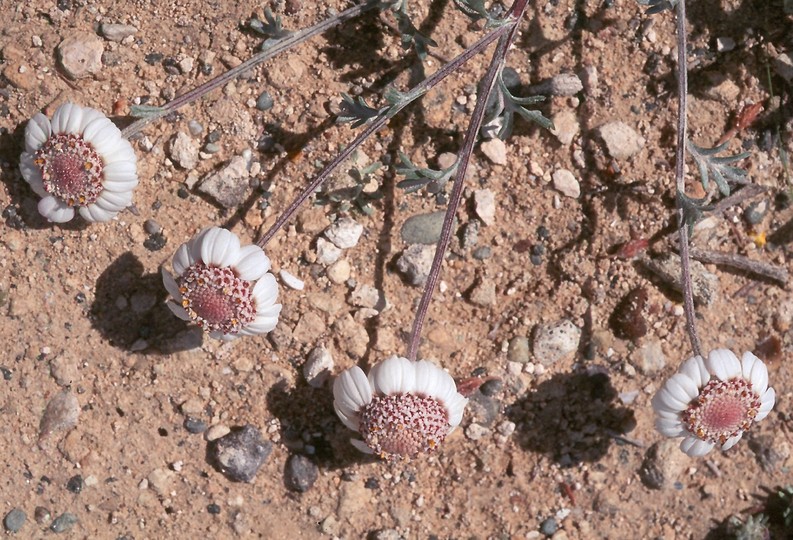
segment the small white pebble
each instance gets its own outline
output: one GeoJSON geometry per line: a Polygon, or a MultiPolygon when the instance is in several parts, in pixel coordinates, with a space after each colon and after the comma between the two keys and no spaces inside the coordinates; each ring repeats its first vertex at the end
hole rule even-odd
{"type": "Polygon", "coordinates": [[[282,269],[279,274],[282,281],[285,285],[293,289],[298,290],[303,290],[305,285],[303,281],[299,279],[288,271],[282,269]]]}

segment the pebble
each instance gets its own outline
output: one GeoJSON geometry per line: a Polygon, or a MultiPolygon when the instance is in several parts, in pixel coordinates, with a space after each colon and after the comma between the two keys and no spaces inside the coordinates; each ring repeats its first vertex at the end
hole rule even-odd
{"type": "Polygon", "coordinates": [[[75,32],[61,42],[57,48],[58,57],[66,75],[72,79],[80,79],[99,72],[102,66],[102,55],[104,51],[104,46],[101,40],[94,35],[83,32],[75,32]]]}
{"type": "Polygon", "coordinates": [[[628,339],[635,342],[646,335],[648,330],[648,326],[645,315],[645,310],[648,300],[648,295],[647,290],[643,287],[638,287],[633,289],[625,296],[620,300],[609,318],[609,324],[615,335],[622,339],[628,339]]]}
{"type": "Polygon", "coordinates": [[[481,278],[471,291],[469,297],[470,302],[476,305],[483,306],[489,306],[495,304],[496,300],[496,289],[495,282],[486,278],[481,278]]]}
{"type": "Polygon", "coordinates": [[[340,259],[328,267],[326,271],[326,275],[330,281],[336,284],[340,284],[343,283],[349,279],[351,274],[351,264],[345,259],[340,259]]]}
{"type": "Polygon", "coordinates": [[[757,225],[761,223],[767,213],[769,206],[769,201],[764,199],[749,205],[744,212],[744,216],[747,222],[752,225],[757,225]]]}
{"type": "Polygon", "coordinates": [[[68,480],[66,485],[66,489],[71,492],[75,494],[79,494],[83,490],[84,484],[83,479],[81,475],[75,475],[68,480]]]}
{"type": "Polygon", "coordinates": [[[477,260],[484,260],[490,258],[492,255],[492,249],[488,246],[482,246],[475,249],[472,253],[472,257],[477,260]]]}
{"type": "Polygon", "coordinates": [[[489,189],[482,189],[480,190],[475,190],[473,194],[474,206],[474,210],[477,215],[485,225],[492,225],[495,220],[495,215],[496,209],[494,193],[489,189]]]}
{"type": "Polygon", "coordinates": [[[210,503],[212,504],[207,505],[207,512],[210,514],[215,515],[220,514],[221,510],[220,506],[214,503],[210,503]]]}
{"type": "Polygon", "coordinates": [[[319,237],[316,242],[316,248],[317,262],[321,264],[328,265],[334,263],[341,258],[342,250],[326,239],[319,237]]]}
{"type": "Polygon", "coordinates": [[[437,211],[429,213],[421,214],[412,216],[405,221],[401,228],[400,233],[402,241],[409,245],[421,244],[428,245],[435,245],[440,239],[443,222],[445,215],[445,211],[437,211]]]}
{"type": "Polygon", "coordinates": [[[380,529],[370,536],[375,540],[404,540],[403,538],[396,529],[380,529]]]}
{"type": "Polygon", "coordinates": [[[535,358],[545,367],[549,367],[555,363],[572,355],[577,351],[582,331],[568,319],[564,319],[547,325],[538,325],[535,332],[533,351],[535,358]]]}
{"type": "Polygon", "coordinates": [[[559,141],[563,146],[569,146],[580,130],[578,118],[573,110],[566,109],[555,114],[552,118],[554,128],[550,131],[559,141]]]}
{"type": "Polygon", "coordinates": [[[540,525],[540,532],[544,535],[548,537],[552,536],[558,529],[558,525],[556,521],[552,516],[542,521],[540,525]]]}
{"type": "Polygon", "coordinates": [[[135,27],[130,25],[107,23],[103,23],[100,28],[101,34],[108,40],[116,42],[120,42],[126,38],[135,34],[139,30],[135,27]]]}
{"type": "Polygon", "coordinates": [[[367,284],[359,283],[357,287],[351,292],[349,301],[353,306],[377,309],[381,311],[384,310],[387,304],[383,292],[367,284]]]}
{"type": "Polygon", "coordinates": [[[204,421],[191,417],[187,417],[184,422],[184,426],[187,431],[192,434],[198,434],[202,433],[207,430],[207,425],[204,421]]]}
{"type": "Polygon", "coordinates": [[[53,521],[49,529],[55,533],[60,533],[69,531],[79,520],[77,516],[73,513],[65,512],[53,520],[53,521]]]}
{"type": "Polygon", "coordinates": [[[178,61],[178,65],[179,69],[182,74],[188,74],[192,71],[194,66],[194,61],[193,57],[186,56],[178,61]]]}
{"type": "Polygon", "coordinates": [[[27,517],[24,511],[18,508],[15,508],[8,512],[4,518],[3,524],[7,531],[14,533],[18,532],[24,525],[27,517]]]}
{"type": "Polygon", "coordinates": [[[716,37],[716,48],[718,52],[728,52],[733,50],[736,45],[735,40],[730,37],[716,37]]]}
{"type": "Polygon", "coordinates": [[[347,217],[343,217],[332,224],[325,230],[324,235],[330,241],[337,247],[341,249],[349,249],[356,246],[363,232],[363,226],[351,218],[347,217]]]}
{"type": "Polygon", "coordinates": [[[45,524],[49,523],[51,519],[51,515],[50,511],[46,508],[41,506],[37,506],[34,511],[34,517],[35,521],[39,524],[45,524]]]}
{"type": "Polygon", "coordinates": [[[206,435],[206,440],[210,442],[214,441],[227,435],[231,431],[229,427],[223,424],[217,424],[210,427],[206,435]]]}
{"type": "Polygon", "coordinates": [[[148,487],[154,490],[158,494],[163,497],[168,496],[171,490],[171,486],[174,473],[168,469],[156,468],[147,476],[148,487]]]}
{"type": "Polygon", "coordinates": [[[469,415],[471,419],[472,424],[478,424],[483,427],[490,428],[498,417],[502,406],[498,400],[483,394],[480,386],[480,392],[474,392],[469,399],[468,404],[469,415]]]}
{"type": "Polygon", "coordinates": [[[581,192],[579,183],[572,172],[566,169],[557,169],[552,176],[553,184],[554,188],[566,196],[572,198],[578,198],[581,192]]]}
{"type": "Polygon", "coordinates": [[[183,169],[188,170],[194,169],[198,162],[199,156],[199,144],[191,137],[182,131],[178,131],[172,139],[170,147],[170,156],[173,162],[174,162],[183,169]]]}
{"type": "Polygon", "coordinates": [[[626,160],[636,154],[644,147],[645,139],[640,135],[631,127],[624,123],[619,121],[612,121],[601,126],[596,130],[597,134],[602,138],[611,157],[618,160],[626,160]]]}
{"type": "Polygon", "coordinates": [[[264,91],[258,97],[256,101],[256,108],[262,111],[266,111],[272,108],[274,104],[273,98],[271,96],[268,92],[264,91]]]}
{"type": "Polygon", "coordinates": [[[503,386],[503,382],[498,379],[492,379],[485,382],[480,386],[479,391],[485,396],[492,397],[498,394],[501,390],[503,386]]]}
{"type": "Polygon", "coordinates": [[[583,88],[583,84],[580,78],[575,73],[561,73],[547,80],[543,81],[536,85],[529,87],[528,94],[541,94],[559,96],[573,96],[579,93],[583,88]]]}
{"type": "Polygon", "coordinates": [[[507,161],[507,156],[505,143],[500,139],[494,138],[484,142],[479,147],[486,157],[493,163],[497,165],[506,165],[507,161]]]}
{"type": "Polygon", "coordinates": [[[347,313],[337,319],[332,328],[337,334],[337,340],[340,347],[354,359],[358,359],[362,357],[366,354],[369,342],[369,335],[364,326],[355,321],[351,314],[347,313]]]}
{"type": "Polygon", "coordinates": [[[479,219],[472,219],[464,225],[463,230],[461,243],[462,249],[469,249],[473,247],[478,243],[478,239],[481,226],[481,223],[479,219]]]}
{"type": "Polygon", "coordinates": [[[203,127],[201,123],[193,119],[188,121],[187,126],[188,130],[192,136],[196,136],[200,135],[203,131],[203,127]]]}
{"type": "Polygon", "coordinates": [[[515,336],[509,341],[507,355],[508,360],[512,362],[527,363],[530,361],[530,345],[529,338],[525,336],[515,336]]]}
{"type": "Polygon", "coordinates": [[[476,423],[471,423],[465,430],[465,434],[468,439],[476,441],[481,439],[489,435],[490,431],[488,428],[476,423]]]}
{"type": "MultiPolygon", "coordinates": [[[[695,303],[706,306],[712,305],[717,299],[719,295],[719,281],[718,276],[706,270],[705,266],[698,261],[691,261],[690,265],[692,284],[692,290],[695,303]]],[[[646,260],[644,265],[677,291],[682,291],[680,268],[680,256],[670,252],[664,257],[646,260]]]]}
{"type": "Polygon", "coordinates": [[[145,232],[148,234],[156,234],[161,233],[163,229],[161,225],[155,220],[151,219],[147,219],[144,223],[143,227],[145,232]]]}
{"type": "Polygon", "coordinates": [[[76,425],[79,417],[80,411],[79,403],[75,395],[68,390],[62,390],[53,397],[47,405],[41,419],[39,429],[39,438],[42,439],[55,432],[62,431],[70,429],[76,425]]]}
{"type": "Polygon", "coordinates": [[[305,283],[301,280],[286,270],[282,268],[279,273],[280,278],[283,283],[290,288],[296,290],[304,290],[305,283]]]}
{"type": "Polygon", "coordinates": [[[773,66],[775,72],[789,83],[793,82],[793,56],[789,53],[784,53],[774,57],[773,66]]]}
{"type": "Polygon", "coordinates": [[[222,168],[205,176],[201,181],[198,187],[199,191],[207,195],[226,208],[234,208],[242,204],[246,199],[249,189],[249,160],[242,156],[235,156],[222,168]]]}
{"type": "Polygon", "coordinates": [[[663,439],[648,448],[639,470],[639,476],[643,484],[652,489],[664,489],[674,485],[681,477],[684,468],[689,458],[679,448],[679,441],[672,439],[663,439]]]}
{"type": "Polygon", "coordinates": [[[423,286],[427,279],[432,265],[435,252],[435,246],[417,244],[409,247],[405,250],[399,258],[396,263],[397,270],[404,275],[408,283],[415,286],[423,286]]]}
{"type": "Polygon", "coordinates": [[[285,483],[289,490],[300,492],[306,492],[313,486],[318,477],[318,467],[308,457],[294,453],[287,461],[285,475],[285,483]]]}
{"type": "Polygon", "coordinates": [[[660,373],[666,365],[666,359],[661,347],[661,342],[654,340],[646,342],[632,353],[631,358],[631,363],[645,375],[654,375],[660,373]]]}
{"type": "Polygon", "coordinates": [[[309,385],[316,388],[322,387],[332,371],[334,367],[334,361],[330,352],[323,347],[315,347],[309,354],[306,361],[303,366],[302,371],[305,378],[309,385]]]}
{"type": "Polygon", "coordinates": [[[258,429],[251,425],[247,425],[209,443],[208,451],[210,459],[215,465],[219,471],[232,481],[252,482],[257,472],[272,451],[271,443],[264,441],[258,429]]]}

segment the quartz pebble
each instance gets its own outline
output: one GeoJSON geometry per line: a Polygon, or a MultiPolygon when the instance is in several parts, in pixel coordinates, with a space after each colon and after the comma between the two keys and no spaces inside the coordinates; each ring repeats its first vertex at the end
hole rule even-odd
{"type": "Polygon", "coordinates": [[[201,181],[198,187],[199,191],[207,195],[226,208],[234,208],[242,204],[246,199],[249,189],[249,160],[242,156],[235,156],[222,168],[205,176],[201,181]]]}
{"type": "Polygon", "coordinates": [[[349,249],[356,246],[363,232],[363,226],[350,218],[344,217],[331,224],[325,232],[325,237],[340,249],[349,249]]]}
{"type": "Polygon", "coordinates": [[[530,349],[528,336],[516,336],[509,341],[507,353],[508,360],[512,362],[528,363],[530,359],[530,349]]]}
{"type": "Polygon", "coordinates": [[[640,135],[631,127],[624,123],[619,121],[613,121],[605,124],[596,129],[597,133],[603,140],[610,156],[618,160],[627,160],[641,150],[645,144],[645,139],[640,135]]]}
{"type": "Polygon", "coordinates": [[[297,290],[304,290],[305,283],[301,280],[283,268],[279,273],[282,282],[287,286],[292,289],[297,290]]]}
{"type": "Polygon", "coordinates": [[[580,130],[578,118],[573,110],[566,109],[559,112],[552,117],[553,128],[551,132],[563,146],[569,146],[580,130]]]}
{"type": "Polygon", "coordinates": [[[536,359],[545,367],[549,367],[555,363],[572,355],[577,351],[582,331],[568,319],[563,319],[547,325],[540,325],[536,328],[533,346],[533,352],[536,359]]]}
{"type": "Polygon", "coordinates": [[[194,169],[198,162],[199,154],[199,147],[196,141],[187,134],[179,130],[171,141],[170,152],[171,159],[181,168],[186,170],[190,170],[194,169]]]}
{"type": "Polygon", "coordinates": [[[327,240],[321,237],[317,239],[316,248],[317,262],[321,264],[327,265],[335,263],[341,256],[342,250],[327,240]]]}
{"type": "Polygon", "coordinates": [[[335,284],[339,284],[343,283],[350,278],[351,272],[351,264],[345,259],[340,259],[328,267],[326,274],[329,280],[335,284]]]}
{"type": "Polygon", "coordinates": [[[572,198],[578,198],[580,195],[580,184],[572,172],[566,169],[557,169],[552,176],[554,188],[566,196],[572,198]]]}
{"type": "Polygon", "coordinates": [[[481,306],[489,306],[495,304],[496,300],[496,288],[495,284],[491,279],[484,278],[479,280],[471,291],[469,299],[473,304],[481,306]]]}
{"type": "Polygon", "coordinates": [[[492,225],[495,220],[495,213],[496,209],[494,193],[488,189],[482,189],[480,190],[475,190],[473,195],[474,205],[474,209],[477,215],[485,225],[492,225]]]}
{"type": "Polygon", "coordinates": [[[136,27],[124,24],[103,23],[100,28],[101,34],[108,40],[116,42],[121,42],[126,38],[135,34],[138,30],[136,27]]]}
{"type": "Polygon", "coordinates": [[[78,79],[90,76],[100,71],[102,64],[102,55],[104,51],[104,46],[102,42],[97,36],[83,32],[75,32],[70,35],[59,44],[57,49],[58,57],[65,73],[71,79],[78,79]]]}
{"type": "Polygon", "coordinates": [[[505,143],[501,139],[494,138],[480,144],[480,148],[486,157],[493,163],[497,165],[506,165],[507,161],[507,156],[505,143]]]}
{"type": "Polygon", "coordinates": [[[651,340],[644,343],[631,354],[631,362],[639,371],[645,375],[652,376],[661,372],[666,367],[666,358],[662,350],[660,341],[655,340],[651,340]]]}
{"type": "Polygon", "coordinates": [[[435,252],[435,245],[423,245],[417,244],[409,247],[402,254],[397,261],[396,265],[399,272],[404,275],[409,284],[416,286],[420,286],[424,284],[428,278],[435,252]]]}
{"type": "Polygon", "coordinates": [[[331,353],[323,347],[315,347],[309,354],[302,370],[304,376],[309,385],[316,388],[322,387],[332,371],[334,367],[334,362],[331,353]]]}
{"type": "Polygon", "coordinates": [[[247,425],[241,428],[237,429],[222,437],[209,443],[208,453],[211,461],[221,473],[232,481],[251,482],[261,466],[270,454],[272,450],[272,444],[263,440],[261,434],[258,429],[251,425],[247,425]]]}

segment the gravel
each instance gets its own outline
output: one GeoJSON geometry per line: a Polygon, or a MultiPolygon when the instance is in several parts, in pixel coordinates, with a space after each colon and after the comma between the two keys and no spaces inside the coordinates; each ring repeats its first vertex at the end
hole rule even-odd
{"type": "Polygon", "coordinates": [[[256,101],[256,108],[261,111],[266,111],[272,108],[274,104],[274,100],[268,92],[264,91],[259,96],[256,101]]]}
{"type": "Polygon", "coordinates": [[[546,325],[541,325],[536,328],[533,347],[534,355],[543,366],[549,367],[555,363],[572,355],[577,351],[582,331],[569,320],[563,319],[554,323],[546,325]]]}
{"type": "Polygon", "coordinates": [[[233,431],[226,435],[209,443],[208,452],[209,460],[216,468],[220,472],[232,481],[245,482],[252,482],[261,466],[273,450],[271,443],[264,441],[260,432],[255,426],[247,425],[233,431]]]}
{"type": "Polygon", "coordinates": [[[310,459],[303,455],[295,454],[290,457],[286,463],[285,478],[286,485],[290,490],[300,492],[307,492],[313,485],[318,477],[318,468],[310,459]]]}
{"type": "Polygon", "coordinates": [[[363,226],[351,218],[345,217],[338,220],[329,226],[324,233],[325,237],[337,247],[341,249],[349,249],[356,246],[363,232],[363,226]]]}
{"type": "Polygon", "coordinates": [[[69,531],[75,524],[79,522],[78,518],[74,513],[65,512],[53,520],[53,521],[49,529],[55,533],[61,533],[69,531]]]}
{"type": "Polygon", "coordinates": [[[398,271],[404,275],[408,283],[415,286],[422,286],[427,280],[434,256],[435,252],[435,246],[417,244],[411,246],[403,252],[397,261],[396,265],[398,271]]]}
{"type": "Polygon", "coordinates": [[[3,522],[5,529],[10,532],[15,533],[21,530],[26,521],[27,517],[24,511],[18,508],[15,508],[6,514],[3,522]]]}
{"type": "Polygon", "coordinates": [[[506,144],[500,139],[494,138],[484,142],[480,145],[480,149],[491,162],[497,165],[506,165],[507,159],[506,144]]]}
{"type": "Polygon", "coordinates": [[[436,211],[436,212],[414,215],[407,219],[402,226],[400,232],[402,241],[409,245],[419,244],[430,245],[436,244],[441,236],[441,232],[445,211],[436,211]]]}
{"type": "Polygon", "coordinates": [[[626,160],[639,152],[645,146],[645,139],[640,135],[631,127],[624,123],[619,121],[614,121],[605,124],[596,129],[597,134],[602,138],[611,157],[618,160],[626,160]]]}
{"type": "Polygon", "coordinates": [[[80,475],[75,475],[69,479],[66,485],[66,489],[71,492],[75,494],[79,494],[83,490],[84,484],[83,477],[80,475]]]}
{"type": "Polygon", "coordinates": [[[66,75],[70,78],[75,80],[90,76],[99,72],[102,67],[102,55],[104,51],[104,46],[101,40],[95,35],[83,32],[76,32],[71,34],[58,45],[57,52],[60,63],[66,75]]]}

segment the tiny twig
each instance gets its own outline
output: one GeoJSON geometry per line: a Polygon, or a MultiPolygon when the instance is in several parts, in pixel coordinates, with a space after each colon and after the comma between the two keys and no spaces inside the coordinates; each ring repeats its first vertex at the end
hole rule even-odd
{"type": "Polygon", "coordinates": [[[785,268],[759,261],[752,260],[744,256],[726,253],[700,250],[693,247],[690,251],[690,256],[694,259],[707,264],[712,264],[728,266],[759,276],[774,280],[782,284],[786,284],[788,279],[788,273],[785,268]]]}
{"type": "MultiPolygon", "coordinates": [[[[677,8],[678,88],[678,126],[676,154],[675,181],[678,194],[685,194],[685,161],[687,134],[687,43],[685,0],[679,0],[677,8]]],[[[676,199],[678,213],[681,263],[681,277],[684,301],[684,308],[686,319],[686,327],[694,354],[701,357],[701,346],[696,327],[690,265],[688,226],[680,195],[676,199]]]]}
{"type": "Polygon", "coordinates": [[[184,106],[193,102],[215,89],[220,87],[261,63],[333,27],[349,20],[369,10],[382,7],[380,0],[371,0],[358,5],[354,6],[313,26],[297,31],[277,41],[273,45],[258,53],[236,67],[229,70],[180,96],[143,118],[137,120],[122,130],[122,135],[128,138],[140,131],[150,122],[173,112],[184,106]]]}
{"type": "Polygon", "coordinates": [[[345,161],[366,139],[381,128],[394,116],[408,105],[426,93],[458,68],[509,30],[510,26],[506,25],[494,29],[469,48],[428,78],[417,85],[405,94],[406,98],[381,112],[368,123],[365,128],[348,146],[323,168],[292,202],[276,221],[257,242],[260,247],[264,247],[281,227],[286,224],[305,201],[317,190],[339,165],[345,161]]]}
{"type": "Polygon", "coordinates": [[[512,22],[503,26],[509,28],[509,33],[500,38],[487,72],[480,85],[476,104],[459,155],[459,162],[447,208],[439,241],[437,245],[433,261],[416,314],[411,333],[407,358],[411,360],[416,360],[421,332],[432,297],[438,281],[445,254],[451,239],[455,216],[461,200],[466,172],[483,120],[490,95],[497,81],[497,77],[504,64],[509,47],[516,35],[519,23],[527,6],[528,0],[516,0],[509,12],[512,22]]]}

